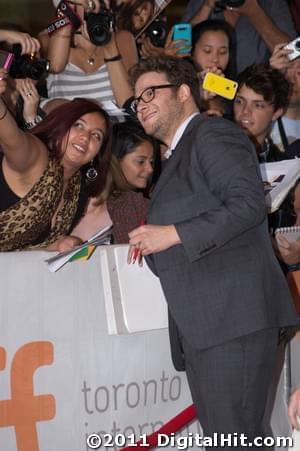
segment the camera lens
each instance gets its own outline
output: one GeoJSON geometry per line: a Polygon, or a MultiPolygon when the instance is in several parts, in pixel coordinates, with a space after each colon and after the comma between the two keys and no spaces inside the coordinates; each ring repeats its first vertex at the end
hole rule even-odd
{"type": "Polygon", "coordinates": [[[111,28],[113,23],[113,19],[112,15],[108,12],[102,12],[97,14],[91,13],[87,14],[85,17],[88,32],[90,40],[93,44],[97,46],[101,46],[106,44],[110,41],[111,37],[111,28]]]}
{"type": "Polygon", "coordinates": [[[48,74],[50,65],[48,60],[42,59],[37,59],[30,67],[29,65],[27,74],[28,73],[27,77],[28,77],[34,80],[40,80],[46,78],[48,74]]]}
{"type": "Polygon", "coordinates": [[[165,44],[168,32],[168,27],[166,23],[163,20],[159,19],[155,19],[152,23],[147,29],[145,34],[148,36],[152,44],[157,47],[163,47],[165,44]]]}

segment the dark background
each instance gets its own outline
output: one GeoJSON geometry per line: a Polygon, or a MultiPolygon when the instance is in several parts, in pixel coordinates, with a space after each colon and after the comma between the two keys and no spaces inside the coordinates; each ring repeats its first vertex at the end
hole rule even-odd
{"type": "MultiPolygon", "coordinates": [[[[54,17],[54,8],[51,0],[0,0],[0,22],[9,22],[23,26],[28,31],[34,35],[48,25],[54,17]]],[[[179,20],[183,13],[187,0],[172,0],[171,4],[165,10],[167,14],[170,25],[179,20]]]]}

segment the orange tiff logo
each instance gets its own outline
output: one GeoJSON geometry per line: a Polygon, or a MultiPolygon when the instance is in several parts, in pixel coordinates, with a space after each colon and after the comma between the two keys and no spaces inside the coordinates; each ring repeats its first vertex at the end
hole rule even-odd
{"type": "MultiPolygon", "coordinates": [[[[45,341],[34,342],[28,343],[18,349],[14,356],[11,367],[10,375],[11,399],[4,400],[0,400],[0,428],[5,427],[14,426],[15,430],[17,447],[17,451],[39,451],[38,439],[36,425],[37,421],[45,421],[53,419],[55,415],[55,398],[51,395],[34,395],[34,387],[33,380],[36,369],[44,365],[49,365],[53,363],[53,347],[52,343],[45,341]]],[[[6,369],[6,352],[4,348],[0,347],[0,371],[6,369]]]]}

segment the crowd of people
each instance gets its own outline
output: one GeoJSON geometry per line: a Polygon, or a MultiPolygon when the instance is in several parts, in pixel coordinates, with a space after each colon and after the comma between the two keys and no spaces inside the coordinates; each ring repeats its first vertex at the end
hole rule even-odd
{"type": "MultiPolygon", "coordinates": [[[[155,43],[146,32],[140,34],[158,6],[154,0],[78,0],[55,3],[57,19],[35,37],[15,24],[0,24],[1,69],[0,78],[0,252],[42,248],[51,251],[66,251],[83,242],[100,229],[112,224],[112,244],[129,243],[128,262],[137,251],[159,278],[168,303],[171,346],[175,368],[186,370],[191,391],[205,435],[221,432],[245,433],[250,437],[263,435],[262,422],[276,357],[279,331],[298,324],[285,279],[285,273],[300,269],[300,240],[291,242],[280,236],[275,239],[272,233],[279,227],[300,225],[300,178],[276,213],[267,215],[262,182],[259,176],[258,164],[300,157],[300,37],[294,50],[285,46],[297,38],[297,2],[285,0],[246,0],[236,3],[213,0],[189,0],[182,21],[192,23],[191,48],[184,48],[184,42],[172,40],[172,27],[166,25],[164,42],[155,43]],[[234,80],[238,86],[234,100],[228,100],[203,88],[203,81],[208,72],[234,80]]],[[[289,413],[294,428],[300,413],[300,389],[291,398],[289,413]]]]}

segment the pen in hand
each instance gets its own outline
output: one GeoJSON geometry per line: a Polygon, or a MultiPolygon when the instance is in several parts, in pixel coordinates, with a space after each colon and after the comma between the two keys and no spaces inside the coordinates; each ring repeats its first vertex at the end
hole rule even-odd
{"type": "MultiPolygon", "coordinates": [[[[141,261],[142,257],[140,247],[139,248],[140,243],[138,243],[138,245],[134,248],[133,252],[132,259],[131,263],[134,264],[138,258],[139,261],[141,261]]],[[[139,224],[140,226],[145,225],[145,221],[143,220],[141,220],[139,224]]]]}

